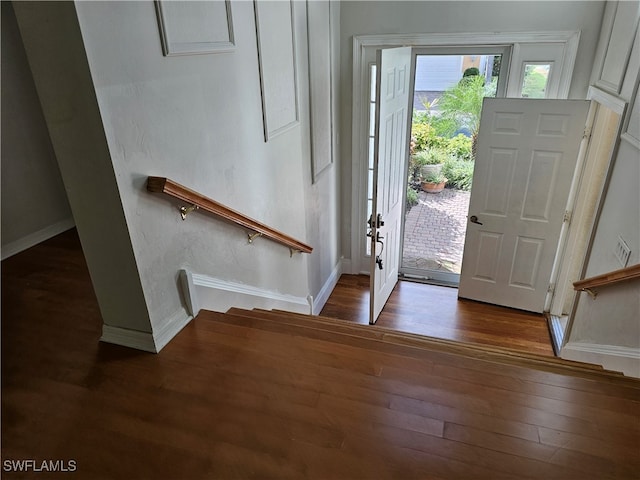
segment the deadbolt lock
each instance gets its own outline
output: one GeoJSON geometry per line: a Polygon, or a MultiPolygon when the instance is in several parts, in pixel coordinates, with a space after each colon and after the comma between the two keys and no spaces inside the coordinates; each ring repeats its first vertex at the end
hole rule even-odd
{"type": "MultiPolygon", "coordinates": [[[[378,213],[376,218],[375,227],[378,228],[382,226],[384,226],[383,216],[379,213],[378,213]]],[[[372,214],[367,222],[370,228],[374,228],[373,221],[372,214]]]]}

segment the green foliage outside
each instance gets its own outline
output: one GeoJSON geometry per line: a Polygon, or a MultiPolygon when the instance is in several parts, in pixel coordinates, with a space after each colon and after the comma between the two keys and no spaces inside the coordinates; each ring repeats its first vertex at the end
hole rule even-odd
{"type": "Polygon", "coordinates": [[[445,182],[448,180],[442,172],[438,173],[439,172],[433,172],[428,175],[423,179],[425,182],[438,184],[439,183],[445,182]]]}
{"type": "Polygon", "coordinates": [[[478,76],[480,73],[479,69],[475,67],[469,67],[471,68],[467,68],[463,73],[463,77],[476,76],[478,76]]]}
{"type": "Polygon", "coordinates": [[[474,165],[474,162],[469,160],[461,160],[451,157],[444,165],[442,171],[442,175],[447,178],[448,182],[447,186],[459,190],[469,191],[472,185],[474,165]]]}
{"type": "Polygon", "coordinates": [[[470,190],[472,182],[475,152],[475,142],[478,132],[483,99],[488,96],[495,96],[497,79],[486,85],[483,77],[470,72],[470,75],[464,77],[453,87],[445,91],[441,97],[430,103],[423,101],[426,111],[414,112],[412,126],[412,153],[410,161],[410,173],[417,182],[420,168],[424,164],[434,163],[433,159],[437,158],[439,163],[445,163],[441,174],[448,179],[447,187],[462,190],[470,190]],[[470,137],[460,133],[455,132],[467,131],[470,137]],[[432,111],[436,104],[439,108],[438,112],[432,111]]]}
{"type": "Polygon", "coordinates": [[[438,135],[434,126],[429,122],[428,118],[414,119],[411,132],[412,138],[415,144],[414,148],[414,152],[425,151],[430,148],[443,146],[446,142],[446,138],[438,135]]]}
{"type": "Polygon", "coordinates": [[[483,76],[472,76],[462,78],[458,84],[444,92],[439,102],[442,120],[447,120],[450,130],[445,132],[452,136],[458,129],[466,128],[474,138],[477,134],[479,125],[483,99],[488,93],[485,84],[485,80],[483,76]]]}
{"type": "Polygon", "coordinates": [[[529,98],[545,98],[545,92],[547,81],[547,77],[541,73],[534,70],[537,65],[528,65],[526,66],[522,92],[522,97],[529,98]]]}
{"type": "Polygon", "coordinates": [[[452,138],[448,139],[446,149],[450,157],[453,157],[459,160],[469,161],[473,161],[472,146],[472,139],[462,134],[458,134],[458,135],[452,138]]]}
{"type": "Polygon", "coordinates": [[[449,155],[446,147],[434,147],[416,152],[413,156],[413,160],[416,166],[420,167],[426,165],[433,165],[442,164],[448,159],[449,155]]]}
{"type": "Polygon", "coordinates": [[[410,186],[408,186],[407,189],[407,194],[406,199],[408,207],[411,207],[417,205],[419,200],[418,194],[416,190],[410,186]]]}

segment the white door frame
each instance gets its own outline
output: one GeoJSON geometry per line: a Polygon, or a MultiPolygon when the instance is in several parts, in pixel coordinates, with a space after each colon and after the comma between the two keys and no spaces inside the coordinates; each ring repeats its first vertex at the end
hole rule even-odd
{"type": "MultiPolygon", "coordinates": [[[[558,98],[567,98],[575,62],[580,35],[580,31],[558,31],[552,32],[495,33],[417,34],[365,35],[354,37],[353,43],[352,108],[352,156],[351,175],[352,187],[351,210],[351,271],[346,273],[369,273],[369,263],[365,257],[366,249],[366,203],[363,199],[367,190],[367,124],[369,103],[367,99],[368,73],[367,53],[374,49],[407,46],[419,48],[450,46],[516,46],[522,44],[538,44],[559,43],[564,45],[558,90],[558,98]]],[[[522,61],[512,56],[510,64],[520,65],[522,61]]]]}
{"type": "Polygon", "coordinates": [[[620,135],[627,102],[598,88],[591,86],[586,97],[592,104],[588,115],[585,136],[578,160],[566,211],[570,221],[564,223],[551,280],[552,288],[545,302],[545,310],[558,317],[570,313],[576,295],[572,283],[576,279],[575,275],[582,271],[586,258],[591,236],[597,220],[596,207],[601,204],[611,164],[617,145],[616,140],[620,135]],[[600,112],[602,106],[618,116],[617,125],[611,125],[612,130],[592,132],[593,125],[600,112]]]}

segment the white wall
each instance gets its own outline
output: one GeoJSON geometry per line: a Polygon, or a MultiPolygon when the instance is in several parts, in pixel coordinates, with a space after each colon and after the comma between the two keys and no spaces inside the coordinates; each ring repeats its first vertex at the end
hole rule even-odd
{"type": "Polygon", "coordinates": [[[233,3],[233,16],[237,50],[229,54],[165,57],[161,53],[154,7],[152,2],[87,2],[78,4],[78,13],[121,197],[152,318],[159,322],[174,315],[182,307],[174,276],[182,268],[301,296],[307,295],[306,261],[303,255],[290,258],[288,250],[271,242],[258,240],[250,246],[242,230],[201,215],[193,215],[184,223],[165,200],[144,191],[146,175],[166,176],[233,208],[298,238],[305,238],[302,171],[304,157],[299,126],[264,143],[253,8],[250,2],[233,3]]]}
{"type": "Polygon", "coordinates": [[[342,109],[341,113],[342,177],[342,247],[345,257],[350,257],[351,225],[351,165],[348,160],[351,153],[352,59],[352,41],[354,35],[402,33],[438,33],[507,31],[511,32],[534,31],[582,31],[569,98],[585,98],[587,91],[605,2],[584,1],[524,2],[445,1],[441,2],[432,1],[420,2],[375,1],[371,2],[347,1],[341,3],[341,71],[342,109]]]}
{"type": "MultiPolygon", "coordinates": [[[[125,276],[139,285],[127,301],[145,309],[137,315],[147,318],[154,336],[172,324],[181,324],[189,319],[177,277],[182,269],[299,298],[317,294],[338,263],[337,190],[337,161],[311,186],[309,142],[308,72],[306,34],[306,3],[293,2],[299,110],[299,124],[265,142],[264,137],[254,2],[231,2],[236,49],[229,53],[165,57],[162,53],[154,2],[78,2],[74,4],[21,5],[19,19],[31,61],[40,66],[33,71],[41,94],[49,100],[49,127],[61,126],[52,136],[59,139],[56,148],[65,180],[89,187],[93,182],[72,172],[71,167],[90,158],[101,168],[107,205],[115,217],[109,226],[89,218],[77,219],[79,232],[95,255],[111,252],[106,231],[112,229],[126,251],[119,265],[100,269],[100,262],[87,252],[88,267],[97,278],[108,277],[119,268],[136,269],[125,276]],[[248,245],[245,231],[204,214],[192,214],[183,223],[174,204],[165,197],[146,192],[146,177],[151,175],[167,177],[316,247],[312,255],[290,255],[288,248],[261,238],[248,245]],[[67,107],[69,116],[76,117],[77,97],[54,98],[54,90],[90,71],[92,85],[80,85],[88,97],[93,93],[96,104],[83,102],[90,125],[99,120],[102,140],[92,142],[92,152],[83,152],[77,133],[62,127],[63,119],[55,116],[67,107]],[[65,57],[79,70],[68,77],[63,72],[65,57]],[[74,37],[74,28],[80,28],[81,38],[74,37]],[[47,61],[47,57],[56,55],[56,63],[47,61]],[[78,50],[87,53],[83,63],[78,50]]],[[[142,331],[149,330],[131,320],[116,320],[100,302],[105,324],[142,331]]],[[[95,209],[100,200],[86,190],[69,200],[95,209]]],[[[109,285],[96,286],[99,300],[101,288],[114,291],[109,285]]]]}
{"type": "Polygon", "coordinates": [[[1,221],[2,255],[3,259],[67,229],[74,225],[73,219],[45,122],[24,50],[11,2],[2,2],[2,39],[1,43],[2,53],[2,104],[1,127],[2,131],[1,164],[1,221]]]}
{"type": "MultiPolygon", "coordinates": [[[[106,141],[73,3],[69,2],[15,2],[14,8],[54,150],[66,188],[105,325],[145,334],[152,332],[148,310],[138,274],[138,269],[131,245],[106,141]]],[[[21,110],[17,107],[14,115],[20,115],[21,110]]]]}
{"type": "MultiPolygon", "coordinates": [[[[620,144],[611,175],[611,179],[591,248],[591,252],[584,276],[585,278],[598,275],[622,268],[613,252],[619,235],[627,242],[631,250],[628,266],[640,263],[640,191],[638,187],[640,179],[640,155],[637,149],[624,141],[620,144]]],[[[597,296],[594,300],[585,293],[580,294],[577,311],[576,311],[570,337],[571,342],[595,343],[625,347],[640,348],[640,286],[636,281],[599,289],[597,296]]]]}
{"type": "MultiPolygon", "coordinates": [[[[631,251],[628,266],[640,263],[640,148],[640,131],[627,131],[631,115],[640,120],[640,105],[630,102],[637,96],[638,80],[640,76],[640,35],[637,30],[640,13],[640,2],[608,2],[605,20],[592,77],[593,84],[613,95],[630,103],[623,120],[623,128],[617,151],[613,158],[608,187],[600,206],[600,215],[592,238],[590,252],[582,279],[623,268],[613,254],[619,234],[626,241],[631,251]]],[[[579,294],[577,304],[574,309],[568,341],[562,351],[562,357],[604,364],[608,368],[619,369],[628,374],[640,377],[640,285],[636,280],[628,283],[599,288],[595,300],[584,293],[579,294]]]]}
{"type": "MultiPolygon", "coordinates": [[[[342,253],[340,249],[340,164],[341,160],[338,128],[341,102],[341,93],[339,88],[340,56],[340,5],[336,2],[330,2],[331,67],[332,73],[330,98],[324,98],[325,102],[331,100],[331,139],[333,162],[312,180],[310,169],[304,169],[304,184],[311,186],[306,189],[305,203],[307,234],[309,240],[314,247],[314,253],[308,258],[309,266],[309,290],[315,301],[314,313],[318,313],[322,305],[317,303],[326,300],[341,272],[340,260],[342,253]]],[[[310,14],[309,22],[315,21],[310,14]]],[[[315,60],[310,58],[310,63],[315,60]]]]}

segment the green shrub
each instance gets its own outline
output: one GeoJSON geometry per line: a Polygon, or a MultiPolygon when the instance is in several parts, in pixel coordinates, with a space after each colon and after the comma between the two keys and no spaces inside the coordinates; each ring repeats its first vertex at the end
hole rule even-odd
{"type": "Polygon", "coordinates": [[[428,123],[424,122],[419,122],[412,125],[411,136],[415,144],[415,151],[425,150],[429,146],[431,142],[433,137],[435,137],[435,132],[433,128],[428,123]]]}
{"type": "Polygon", "coordinates": [[[447,140],[446,149],[450,156],[452,156],[460,160],[465,160],[469,161],[473,159],[472,156],[472,139],[462,134],[456,136],[447,140]]]}
{"type": "Polygon", "coordinates": [[[471,132],[473,137],[477,134],[482,106],[483,100],[486,95],[486,89],[485,80],[483,76],[474,75],[465,77],[457,84],[444,92],[439,102],[441,115],[442,118],[451,121],[452,128],[451,135],[457,130],[464,128],[471,132]]]}
{"type": "Polygon", "coordinates": [[[406,199],[408,207],[411,207],[418,204],[418,193],[411,186],[407,186],[407,195],[406,199]]]}
{"type": "Polygon", "coordinates": [[[459,160],[451,158],[443,165],[442,173],[448,180],[448,186],[455,189],[469,191],[471,188],[473,176],[474,162],[466,160],[459,160]]]}
{"type": "Polygon", "coordinates": [[[443,164],[449,158],[449,154],[447,150],[442,148],[430,148],[426,150],[418,151],[413,155],[413,159],[415,166],[420,167],[426,165],[432,165],[443,164]]]}
{"type": "Polygon", "coordinates": [[[545,89],[547,82],[547,77],[542,74],[542,73],[535,71],[535,65],[527,65],[526,67],[522,90],[522,97],[531,98],[545,98],[545,89]]]}
{"type": "Polygon", "coordinates": [[[434,147],[444,146],[446,143],[446,139],[438,136],[434,127],[428,123],[414,123],[412,126],[411,136],[415,143],[415,150],[416,152],[434,147]]]}
{"type": "Polygon", "coordinates": [[[448,180],[442,172],[430,172],[423,181],[429,183],[433,183],[438,184],[443,182],[447,182],[448,180]]]}
{"type": "Polygon", "coordinates": [[[421,110],[415,110],[414,108],[413,113],[412,122],[412,126],[415,126],[417,124],[429,124],[431,119],[431,115],[427,111],[421,110]]]}
{"type": "Polygon", "coordinates": [[[476,76],[480,74],[479,69],[475,67],[469,67],[471,68],[467,68],[463,73],[463,77],[474,76],[476,76]]]}

